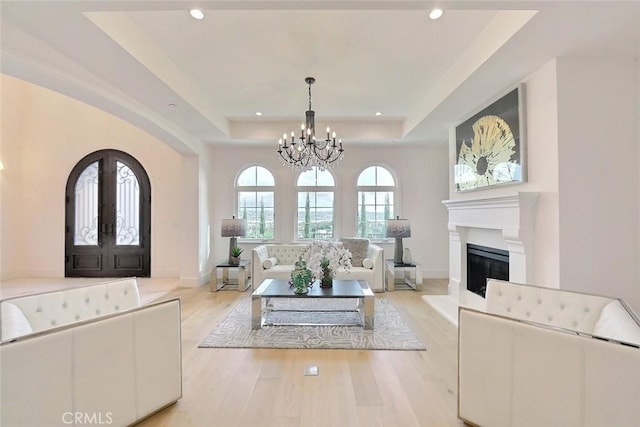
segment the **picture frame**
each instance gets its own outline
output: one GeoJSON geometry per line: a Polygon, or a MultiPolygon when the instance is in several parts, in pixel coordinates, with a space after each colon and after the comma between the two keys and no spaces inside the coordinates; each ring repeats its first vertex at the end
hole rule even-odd
{"type": "Polygon", "coordinates": [[[453,171],[455,188],[456,192],[484,189],[500,185],[517,184],[526,182],[525,145],[525,136],[524,83],[510,90],[494,102],[455,127],[455,145],[456,151],[453,171]]]}

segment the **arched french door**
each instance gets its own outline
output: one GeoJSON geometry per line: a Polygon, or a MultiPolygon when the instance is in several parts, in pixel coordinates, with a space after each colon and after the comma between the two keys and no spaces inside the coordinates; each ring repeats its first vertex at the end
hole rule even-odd
{"type": "Polygon", "coordinates": [[[78,162],[68,177],[66,188],[65,269],[65,277],[124,277],[129,276],[150,277],[151,191],[148,175],[140,163],[135,158],[124,152],[110,149],[97,151],[86,156],[78,162]]]}

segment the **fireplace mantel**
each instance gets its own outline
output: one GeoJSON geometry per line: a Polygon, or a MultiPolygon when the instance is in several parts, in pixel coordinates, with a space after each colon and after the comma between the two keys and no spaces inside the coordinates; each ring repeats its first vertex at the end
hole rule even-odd
{"type": "Polygon", "coordinates": [[[535,210],[538,194],[534,192],[520,192],[515,195],[480,199],[450,200],[443,201],[449,212],[448,227],[450,235],[450,259],[449,294],[462,302],[469,296],[466,290],[466,255],[467,233],[469,228],[496,230],[500,231],[509,252],[509,280],[514,282],[525,283],[533,281],[533,236],[535,220],[535,210]]]}

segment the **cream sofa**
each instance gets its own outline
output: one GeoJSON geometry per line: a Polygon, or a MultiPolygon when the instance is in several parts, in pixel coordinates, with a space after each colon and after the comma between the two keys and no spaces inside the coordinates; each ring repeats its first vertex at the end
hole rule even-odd
{"type": "Polygon", "coordinates": [[[483,426],[603,426],[640,426],[640,323],[637,317],[621,300],[554,289],[490,280],[487,288],[485,312],[459,307],[459,373],[458,416],[469,424],[483,426]]]}
{"type": "Polygon", "coordinates": [[[126,426],[138,421],[177,401],[182,394],[180,318],[180,300],[173,299],[141,306],[136,279],[125,279],[91,286],[10,298],[0,302],[2,341],[0,345],[0,358],[2,362],[0,426],[61,426],[91,424],[106,424],[114,426],[126,426]]]}
{"type": "MultiPolygon", "coordinates": [[[[293,270],[295,261],[299,259],[300,255],[307,246],[306,244],[266,244],[255,247],[252,251],[252,281],[254,290],[266,279],[290,280],[291,271],[293,270]]],[[[382,247],[369,243],[364,265],[369,266],[352,266],[349,272],[339,270],[335,277],[340,280],[366,280],[373,292],[382,292],[384,288],[384,256],[382,247]]]]}

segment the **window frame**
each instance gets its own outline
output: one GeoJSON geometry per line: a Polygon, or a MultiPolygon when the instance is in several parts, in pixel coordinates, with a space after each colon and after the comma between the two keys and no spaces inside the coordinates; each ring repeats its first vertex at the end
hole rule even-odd
{"type": "MultiPolygon", "coordinates": [[[[256,205],[255,209],[257,213],[259,209],[257,193],[271,193],[273,198],[273,206],[270,207],[273,213],[273,237],[251,237],[247,236],[239,238],[239,241],[249,243],[276,241],[277,236],[276,205],[276,183],[275,176],[270,169],[262,165],[257,164],[253,164],[244,167],[239,170],[234,181],[235,197],[235,214],[236,218],[243,219],[242,210],[240,203],[240,193],[254,193],[256,196],[256,205]],[[255,182],[257,183],[257,168],[261,168],[268,172],[273,181],[273,185],[240,185],[239,181],[243,174],[253,168],[256,168],[256,178],[255,182]]],[[[247,223],[247,232],[250,228],[249,222],[247,223]]]]}
{"type": "Polygon", "coordinates": [[[319,181],[317,176],[318,172],[328,173],[334,184],[330,186],[324,185],[298,185],[298,182],[303,174],[311,171],[309,170],[303,171],[299,173],[296,179],[295,190],[295,206],[294,229],[294,242],[310,242],[314,240],[334,240],[337,234],[336,227],[336,202],[337,188],[335,176],[333,174],[328,168],[321,172],[317,166],[313,166],[311,170],[315,170],[315,182],[319,181]],[[321,193],[333,193],[331,210],[332,220],[332,235],[326,239],[315,237],[306,238],[299,235],[299,229],[298,225],[299,215],[299,210],[300,206],[298,204],[300,193],[310,193],[314,194],[321,193]]]}
{"type": "MultiPolygon", "coordinates": [[[[358,237],[362,237],[370,239],[370,241],[384,243],[392,242],[395,239],[384,237],[374,237],[360,236],[359,223],[359,217],[361,206],[361,193],[392,193],[393,201],[391,204],[392,218],[395,218],[398,214],[398,202],[397,202],[399,193],[398,188],[398,180],[392,169],[387,166],[379,164],[372,164],[363,168],[357,176],[356,179],[356,204],[355,227],[355,235],[358,237]],[[394,185],[359,185],[357,184],[362,174],[369,169],[377,167],[383,169],[390,175],[394,182],[394,185]]],[[[375,204],[376,208],[381,205],[375,204]]],[[[376,182],[377,180],[377,172],[376,174],[376,182]]]]}

